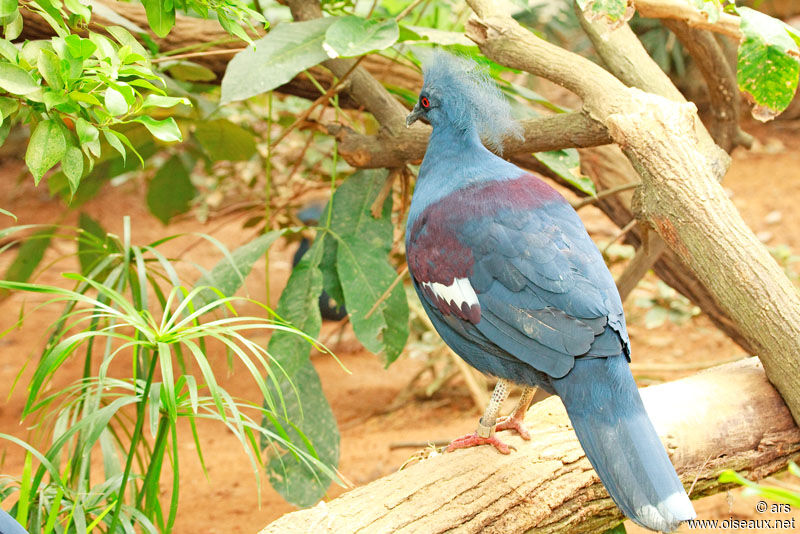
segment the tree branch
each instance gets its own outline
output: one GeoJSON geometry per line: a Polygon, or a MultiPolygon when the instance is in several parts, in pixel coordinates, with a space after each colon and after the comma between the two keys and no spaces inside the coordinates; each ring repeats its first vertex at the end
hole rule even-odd
{"type": "MultiPolygon", "coordinates": [[[[304,532],[347,534],[359,532],[443,532],[457,529],[464,533],[516,533],[603,532],[623,519],[586,460],[558,397],[552,397],[534,405],[525,417],[533,440],[527,442],[503,433],[503,438],[518,448],[508,456],[501,455],[488,446],[434,456],[313,508],[287,514],[261,530],[261,534],[304,532]]],[[[769,384],[757,360],[752,358],[712,369],[685,379],[641,390],[650,415],[686,487],[694,484],[693,499],[729,489],[716,480],[722,470],[731,468],[758,479],[781,470],[800,452],[800,432],[776,391],[769,384]]]]}
{"type": "MultiPolygon", "coordinates": [[[[384,128],[392,135],[398,135],[405,127],[406,108],[391,95],[382,84],[375,79],[370,73],[360,67],[352,68],[356,60],[352,59],[337,58],[324,61],[323,65],[340,78],[352,70],[350,77],[351,84],[347,91],[353,98],[357,102],[371,113],[380,124],[384,128]]],[[[288,4],[295,20],[303,21],[322,17],[322,13],[319,2],[304,0],[287,0],[288,4]]]]}
{"type": "Polygon", "coordinates": [[[710,31],[727,35],[738,40],[741,36],[739,17],[726,13],[721,13],[718,21],[713,23],[709,21],[706,15],[684,0],[636,0],[635,5],[637,10],[641,16],[649,18],[681,20],[691,27],[710,31]]]}
{"type": "MultiPolygon", "coordinates": [[[[700,283],[695,275],[673,251],[667,248],[661,251],[656,262],[652,267],[657,275],[666,283],[680,292],[703,310],[716,326],[744,349],[748,354],[754,354],[758,351],[741,333],[736,325],[720,307],[716,300],[704,285],[700,283]]],[[[640,179],[628,160],[616,145],[580,149],[581,172],[590,177],[599,189],[613,188],[640,179]]],[[[616,224],[621,227],[634,217],[631,205],[633,193],[628,191],[600,199],[597,204],[607,216],[616,224]]],[[[651,247],[656,235],[652,231],[646,240],[643,231],[643,225],[639,225],[626,234],[626,241],[640,248],[645,240],[651,247]]],[[[617,283],[620,290],[630,284],[627,278],[620,278],[617,283]]],[[[630,277],[634,276],[638,271],[631,271],[630,277]]]]}
{"type": "MultiPolygon", "coordinates": [[[[430,127],[423,126],[402,130],[395,135],[364,135],[338,124],[329,124],[326,129],[340,141],[339,149],[342,156],[348,163],[357,168],[392,168],[421,160],[426,150],[430,127]]],[[[524,131],[524,139],[510,138],[504,143],[504,154],[513,158],[513,155],[575,147],[596,146],[611,143],[611,138],[605,127],[582,112],[573,112],[530,119],[521,121],[524,131]]]]}
{"type": "Polygon", "coordinates": [[[731,67],[720,45],[712,34],[692,27],[682,20],[662,19],[662,23],[672,31],[694,60],[703,75],[708,91],[712,109],[711,134],[717,144],[727,152],[740,145],[750,148],[753,138],[742,130],[739,125],[740,115],[740,96],[735,73],[731,67]]]}

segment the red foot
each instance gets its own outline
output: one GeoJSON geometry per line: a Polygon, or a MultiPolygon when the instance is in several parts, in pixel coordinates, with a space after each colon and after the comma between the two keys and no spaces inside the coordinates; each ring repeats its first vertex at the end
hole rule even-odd
{"type": "Polygon", "coordinates": [[[531,439],[530,435],[525,426],[522,417],[519,418],[511,416],[506,416],[499,419],[495,429],[496,433],[502,430],[513,430],[517,432],[522,439],[527,440],[531,439]]]}
{"type": "Polygon", "coordinates": [[[474,433],[455,440],[450,443],[445,452],[451,452],[455,450],[488,444],[493,446],[499,452],[503,454],[510,454],[510,449],[516,449],[512,446],[507,445],[493,435],[487,438],[478,437],[477,433],[474,433]]]}

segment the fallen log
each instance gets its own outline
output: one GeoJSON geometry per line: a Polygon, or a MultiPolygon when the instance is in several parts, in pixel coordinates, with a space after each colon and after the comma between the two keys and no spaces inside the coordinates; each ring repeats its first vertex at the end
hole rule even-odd
{"type": "MultiPolygon", "coordinates": [[[[576,533],[603,532],[623,519],[586,459],[559,399],[553,396],[531,407],[525,419],[533,439],[528,442],[504,432],[502,438],[518,449],[505,457],[489,446],[436,455],[313,508],[286,514],[263,529],[260,534],[322,533],[437,533],[455,531],[462,533],[576,533]]],[[[692,499],[729,489],[717,480],[720,471],[731,468],[757,480],[781,470],[800,453],[800,432],[784,402],[768,381],[756,357],[717,367],[684,379],[641,390],[649,414],[686,488],[692,487],[692,499]]]]}

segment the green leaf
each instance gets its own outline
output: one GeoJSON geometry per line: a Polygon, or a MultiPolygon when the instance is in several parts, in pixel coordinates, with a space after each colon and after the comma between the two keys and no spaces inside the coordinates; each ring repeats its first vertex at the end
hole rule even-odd
{"type": "Polygon", "coordinates": [[[191,182],[189,174],[177,155],[172,157],[163,165],[159,169],[148,185],[147,198],[147,203],[150,210],[162,223],[167,224],[172,217],[188,211],[191,201],[197,192],[191,182]]]}
{"type": "Polygon", "coordinates": [[[0,126],[0,146],[2,146],[7,138],[10,132],[11,124],[11,120],[4,120],[0,126]]]}
{"type": "Polygon", "coordinates": [[[67,146],[62,127],[53,120],[40,121],[30,138],[25,157],[25,161],[37,184],[46,172],[60,161],[64,155],[67,146]]]}
{"type": "Polygon", "coordinates": [[[104,101],[106,109],[112,116],[119,116],[127,113],[129,109],[123,94],[112,87],[107,87],[104,93],[104,101]]]}
{"type": "Polygon", "coordinates": [[[399,37],[399,30],[397,22],[393,19],[383,21],[369,20],[356,16],[338,17],[333,24],[326,31],[323,48],[330,57],[347,57],[358,56],[370,52],[387,48],[396,43],[399,37]]]}
{"type": "Polygon", "coordinates": [[[78,102],[83,102],[92,105],[99,106],[97,107],[104,105],[93,95],[88,93],[84,93],[79,91],[73,91],[68,94],[71,100],[78,102]]]}
{"type": "Polygon", "coordinates": [[[162,141],[169,142],[182,141],[182,135],[174,119],[170,117],[162,120],[158,120],[148,116],[141,116],[133,119],[133,121],[143,124],[152,135],[162,141]]]}
{"type": "Polygon", "coordinates": [[[38,231],[29,237],[23,242],[15,259],[8,268],[5,274],[4,280],[18,282],[27,282],[43,258],[45,251],[49,246],[52,238],[53,228],[46,228],[38,231]]]}
{"type": "Polygon", "coordinates": [[[0,62],[0,88],[14,94],[23,95],[27,95],[41,88],[27,71],[16,65],[4,62],[0,62]]]}
{"type": "Polygon", "coordinates": [[[338,241],[337,268],[351,322],[355,333],[359,340],[366,348],[374,353],[384,350],[386,366],[398,358],[408,336],[408,305],[402,284],[397,284],[386,299],[377,306],[368,317],[366,316],[394,281],[397,275],[387,260],[384,249],[372,247],[354,235],[338,241]]]}
{"type": "MultiPolygon", "coordinates": [[[[92,269],[101,261],[103,254],[94,244],[96,242],[81,238],[78,242],[78,257],[81,268],[81,272],[84,276],[88,276],[92,269]]],[[[82,211],[79,216],[79,227],[85,232],[97,238],[101,241],[105,241],[107,235],[101,224],[82,211]]]]}
{"type": "Polygon", "coordinates": [[[4,28],[4,37],[10,40],[14,40],[18,38],[22,31],[23,25],[23,19],[18,9],[15,14],[10,17],[12,17],[12,21],[6,24],[4,28]]]}
{"type": "Polygon", "coordinates": [[[84,119],[79,117],[76,121],[76,131],[80,144],[86,144],[99,140],[99,132],[96,127],[84,119]]]}
{"type": "Polygon", "coordinates": [[[329,58],[322,47],[326,31],[335,19],[328,17],[301,22],[283,23],[277,26],[265,36],[235,55],[228,65],[221,86],[222,91],[221,104],[242,100],[271,90],[293,79],[298,73],[329,58]]]}
{"type": "Polygon", "coordinates": [[[63,39],[66,43],[70,54],[76,59],[85,60],[91,56],[97,48],[97,45],[89,39],[83,38],[75,34],[71,34],[63,39]]]}
{"type": "Polygon", "coordinates": [[[179,104],[183,104],[191,107],[191,102],[188,98],[180,97],[172,97],[155,94],[148,94],[142,105],[142,110],[151,107],[169,108],[179,104]]]}
{"type": "MultiPolygon", "coordinates": [[[[340,436],[333,413],[323,392],[319,378],[311,362],[307,358],[299,368],[290,376],[290,380],[301,394],[302,407],[297,395],[288,380],[283,377],[280,381],[282,395],[284,399],[288,420],[294,422],[311,444],[318,459],[327,465],[336,466],[339,460],[340,436]]],[[[331,481],[329,477],[300,462],[291,452],[286,452],[278,456],[273,456],[266,467],[270,483],[286,500],[297,506],[304,507],[313,505],[324,496],[331,481]]],[[[290,441],[302,448],[304,441],[296,430],[287,423],[282,426],[289,435],[290,441]]],[[[265,420],[265,428],[277,433],[276,428],[265,420]]],[[[274,383],[269,383],[276,397],[274,383]]]]}
{"type": "Polygon", "coordinates": [[[737,61],[737,80],[739,88],[755,103],[752,113],[757,120],[766,121],[772,119],[789,105],[796,91],[800,74],[800,64],[797,60],[800,50],[787,31],[787,26],[781,21],[747,7],[738,7],[737,11],[741,18],[741,29],[743,37],[739,45],[737,61]]]}
{"type": "Polygon", "coordinates": [[[217,77],[216,73],[201,65],[185,60],[170,66],[166,69],[172,77],[178,80],[193,82],[214,81],[217,77]]]}
{"type": "Polygon", "coordinates": [[[596,189],[594,183],[587,177],[580,174],[580,164],[579,155],[576,149],[564,149],[545,152],[533,153],[534,157],[580,191],[592,196],[596,196],[596,189]]]}
{"type": "Polygon", "coordinates": [[[73,13],[74,13],[80,17],[86,22],[90,21],[91,14],[91,10],[87,7],[85,5],[81,4],[79,0],[64,0],[65,6],[73,13]]]}
{"type": "Polygon", "coordinates": [[[0,39],[0,53],[4,58],[13,63],[16,63],[20,54],[18,49],[9,41],[5,39],[0,39]]]}
{"type": "MultiPolygon", "coordinates": [[[[261,235],[249,242],[239,247],[231,253],[229,257],[225,257],[216,264],[211,271],[204,275],[195,283],[194,287],[210,286],[215,288],[226,296],[233,296],[243,284],[245,279],[251,271],[255,262],[260,259],[277,239],[284,234],[284,230],[276,230],[261,235]]],[[[213,292],[209,290],[199,293],[194,300],[195,308],[201,307],[219,297],[213,292]]]]}
{"type": "MultiPolygon", "coordinates": [[[[380,247],[387,253],[391,249],[394,227],[390,218],[392,203],[391,195],[387,195],[383,205],[380,219],[373,217],[371,211],[372,205],[383,187],[389,172],[385,169],[359,170],[348,178],[336,191],[333,198],[333,211],[331,229],[341,237],[355,236],[375,248],[380,247]]],[[[327,210],[322,213],[327,214],[327,210]]]]}
{"type": "Polygon", "coordinates": [[[126,162],[127,152],[121,140],[117,136],[115,131],[108,129],[104,129],[102,130],[104,137],[111,147],[117,151],[121,156],[123,160],[123,164],[126,162]]]}
{"type": "Polygon", "coordinates": [[[194,135],[199,143],[211,160],[216,161],[226,160],[233,161],[244,161],[250,159],[256,152],[256,144],[252,133],[237,125],[225,119],[219,119],[211,121],[201,121],[196,124],[194,135]]]}
{"type": "Polygon", "coordinates": [[[18,6],[18,0],[0,0],[0,18],[5,18],[9,17],[17,12],[18,6]]]}
{"type": "Polygon", "coordinates": [[[0,97],[0,114],[4,120],[9,117],[19,108],[19,102],[17,99],[5,97],[0,97]]]}
{"type": "Polygon", "coordinates": [[[162,0],[142,0],[142,4],[144,5],[149,25],[156,35],[163,38],[169,33],[175,22],[175,12],[173,3],[162,0]]]}
{"type": "MultiPolygon", "coordinates": [[[[322,290],[322,275],[318,267],[326,238],[318,238],[294,268],[280,297],[277,308],[278,315],[311,337],[317,337],[321,327],[321,317],[319,307],[319,296],[322,290]]],[[[272,336],[268,346],[268,351],[279,360],[283,368],[290,376],[300,369],[309,357],[311,346],[307,340],[289,332],[275,331],[272,336]]]]}
{"type": "Polygon", "coordinates": [[[54,91],[49,89],[43,92],[42,99],[44,103],[47,110],[49,111],[51,108],[65,104],[69,102],[68,96],[60,91],[54,91]]]}
{"type": "Polygon", "coordinates": [[[127,29],[121,26],[109,26],[105,28],[121,45],[130,47],[132,51],[146,58],[149,57],[149,53],[127,29]]]}
{"type": "Polygon", "coordinates": [[[116,47],[112,41],[103,35],[93,32],[89,32],[89,38],[97,47],[96,54],[95,54],[98,59],[108,59],[113,66],[117,67],[119,64],[116,47]]]}
{"type": "Polygon", "coordinates": [[[54,52],[43,48],[39,53],[37,63],[38,69],[44,79],[51,88],[57,90],[63,90],[64,84],[61,75],[61,62],[54,52]]]}
{"type": "Polygon", "coordinates": [[[323,289],[334,302],[338,306],[343,305],[345,301],[336,267],[337,249],[337,241],[329,236],[325,241],[323,255],[319,266],[323,276],[323,289]]]}
{"type": "Polygon", "coordinates": [[[626,534],[626,529],[624,523],[619,523],[619,524],[612,528],[606,530],[603,534],[626,534]]]}
{"type": "Polygon", "coordinates": [[[76,146],[68,146],[61,161],[62,169],[69,182],[71,193],[74,194],[77,189],[83,174],[83,154],[80,148],[76,146]]]}

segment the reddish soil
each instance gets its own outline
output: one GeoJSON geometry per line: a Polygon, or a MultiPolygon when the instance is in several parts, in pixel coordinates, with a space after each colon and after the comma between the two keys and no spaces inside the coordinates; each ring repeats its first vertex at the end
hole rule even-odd
{"type": "MultiPolygon", "coordinates": [[[[377,357],[361,350],[348,329],[335,349],[349,373],[331,358],[318,355],[312,358],[342,431],[340,472],[354,485],[362,485],[396,470],[417,451],[412,448],[390,448],[396,442],[452,439],[474,429],[478,416],[462,379],[453,379],[429,398],[414,398],[390,410],[394,402],[424,363],[404,355],[386,371],[377,357]]],[[[201,444],[208,468],[208,478],[204,477],[187,427],[182,429],[181,497],[176,533],[254,533],[270,521],[293,509],[264,482],[259,500],[250,465],[237,440],[220,425],[200,424],[201,444]]],[[[800,213],[795,204],[800,198],[800,124],[783,123],[749,128],[761,141],[754,151],[737,150],[725,184],[745,219],[772,247],[781,243],[800,251],[800,213]]],[[[698,368],[744,356],[742,350],[720,334],[702,314],[680,327],[671,323],[649,330],[644,326],[644,310],[635,306],[633,297],[626,304],[637,378],[642,385],[678,378],[695,372],[698,368]],[[663,370],[663,364],[673,364],[671,370],[663,370]]],[[[211,233],[232,249],[252,237],[241,229],[241,219],[203,224],[187,218],[166,228],[148,213],[143,192],[134,180],[117,187],[108,186],[82,209],[121,236],[123,214],[131,217],[135,243],[145,243],[169,234],[194,231],[211,233]]],[[[30,362],[19,383],[26,384],[44,340],[42,334],[56,316],[57,309],[52,307],[30,314],[21,330],[14,331],[0,340],[0,430],[27,439],[31,436],[19,420],[26,392],[20,386],[9,396],[10,387],[24,362],[30,362]]],[[[3,207],[18,215],[20,224],[61,221],[63,211],[60,203],[49,198],[43,185],[36,189],[28,176],[16,181],[23,168],[18,162],[8,162],[0,168],[0,196],[3,207]]],[[[697,501],[696,508],[700,518],[757,518],[754,499],[736,491],[697,501]]],[[[220,351],[210,354],[224,387],[239,397],[257,400],[257,387],[241,368],[227,373],[225,356],[220,351]]],[[[292,249],[278,244],[272,253],[270,278],[274,299],[287,277],[292,249]]],[[[16,294],[2,303],[1,331],[11,326],[23,301],[29,311],[42,297],[16,294]]],[[[601,242],[615,231],[598,211],[581,211],[593,236],[601,242]]],[[[2,473],[20,475],[23,455],[20,449],[2,442],[0,452],[5,458],[2,473]]],[[[202,242],[192,247],[186,257],[207,267],[213,265],[221,254],[202,242]]],[[[82,361],[75,357],[64,364],[53,386],[65,385],[79,376],[82,361]]],[[[73,261],[64,261],[38,278],[38,282],[59,284],[61,272],[77,269],[73,261]]],[[[252,296],[263,296],[264,262],[256,265],[248,283],[252,296]]],[[[191,237],[165,248],[174,255],[195,242],[191,237]]],[[[325,325],[323,339],[334,340],[336,325],[325,325]]],[[[6,252],[0,259],[0,269],[4,270],[14,255],[6,252]]],[[[330,498],[342,493],[345,489],[335,486],[330,489],[330,498]]],[[[78,215],[70,212],[64,222],[74,224],[78,215]]],[[[187,267],[182,273],[190,280],[197,276],[187,267]]],[[[58,254],[70,253],[68,246],[57,246],[58,254]]],[[[644,532],[630,524],[628,532],[644,532]]]]}

